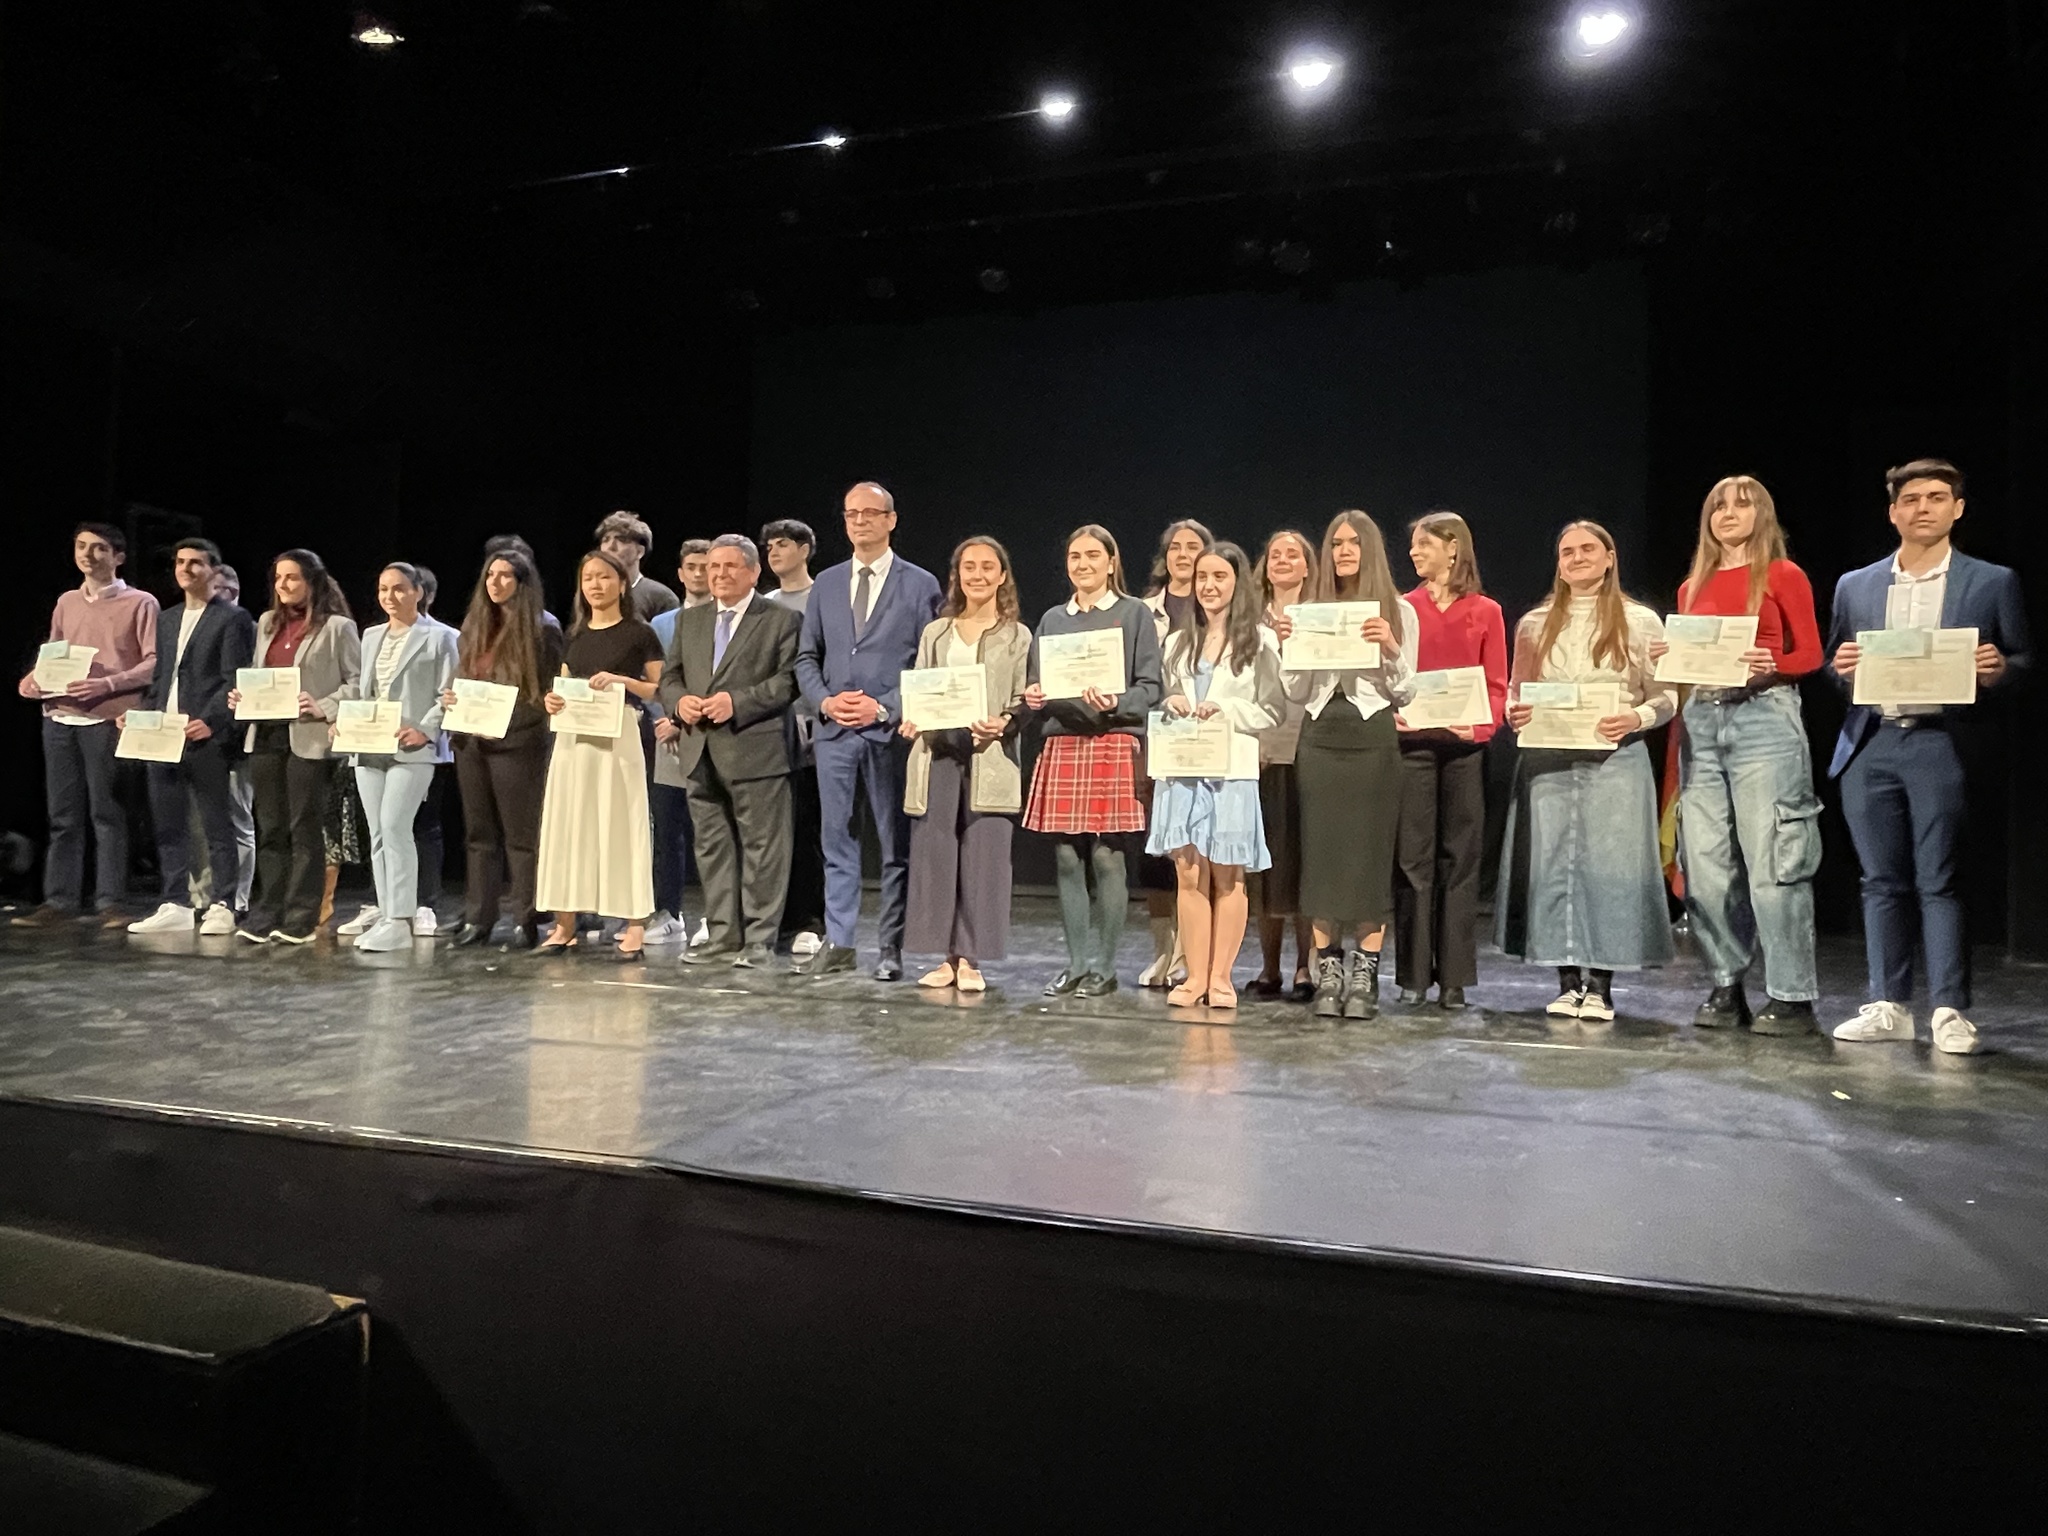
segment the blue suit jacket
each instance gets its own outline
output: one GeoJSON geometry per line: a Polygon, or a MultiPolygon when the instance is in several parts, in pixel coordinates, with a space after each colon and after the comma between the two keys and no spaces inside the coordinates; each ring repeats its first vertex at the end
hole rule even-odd
{"type": "Polygon", "coordinates": [[[173,670],[177,672],[180,712],[203,721],[224,748],[232,753],[238,746],[232,713],[225,698],[235,685],[236,669],[251,666],[256,628],[254,617],[238,605],[217,598],[200,610],[180,664],[178,642],[187,614],[181,597],[163,606],[158,621],[158,646],[153,677],[136,707],[160,711],[168,699],[173,670]]]}
{"type": "MultiPolygon", "coordinates": [[[[2006,658],[2007,670],[1998,687],[2011,687],[2030,670],[2032,661],[2029,629],[2020,582],[2014,570],[1952,551],[1940,622],[1943,628],[1976,627],[1980,642],[1995,645],[2006,658]]],[[[1848,693],[1851,681],[1836,674],[1831,660],[1840,645],[1852,641],[1859,631],[1886,628],[1888,590],[1893,583],[1893,557],[1842,575],[1837,585],[1826,646],[1828,675],[1848,693]]],[[[1829,777],[1839,777],[1876,728],[1881,715],[1874,707],[1851,705],[1844,722],[1829,770],[1829,777]]],[[[1972,706],[1949,706],[1944,712],[1952,716],[1970,714],[1972,706]]]]}
{"type": "Polygon", "coordinates": [[[853,635],[851,562],[837,564],[816,576],[805,614],[796,667],[797,682],[804,698],[816,709],[826,697],[856,689],[881,702],[889,719],[859,731],[839,725],[820,714],[816,722],[815,739],[828,741],[844,735],[863,735],[879,741],[891,737],[900,723],[900,672],[915,666],[921,632],[936,615],[943,595],[935,576],[896,555],[882,588],[871,609],[865,635],[856,643],[853,635]]]}

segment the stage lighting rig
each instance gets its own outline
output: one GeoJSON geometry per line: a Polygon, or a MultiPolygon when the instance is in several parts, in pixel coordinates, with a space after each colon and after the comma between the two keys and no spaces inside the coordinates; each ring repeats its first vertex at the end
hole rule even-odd
{"type": "Polygon", "coordinates": [[[1289,55],[1281,74],[1287,92],[1297,103],[1308,104],[1322,100],[1333,93],[1343,74],[1343,60],[1331,51],[1316,47],[1304,47],[1289,55]]]}
{"type": "Polygon", "coordinates": [[[830,152],[836,152],[843,148],[847,142],[847,137],[836,129],[826,128],[821,131],[815,143],[830,152]]]}
{"type": "Polygon", "coordinates": [[[1625,50],[1642,29],[1640,12],[1630,0],[1585,0],[1572,8],[1567,20],[1564,37],[1565,51],[1574,59],[1582,63],[1604,62],[1625,50]]]}
{"type": "Polygon", "coordinates": [[[1070,92],[1054,91],[1041,96],[1037,111],[1050,124],[1060,127],[1072,119],[1077,107],[1077,100],[1070,92]]]}
{"type": "Polygon", "coordinates": [[[359,46],[376,51],[388,51],[404,41],[404,36],[375,16],[365,12],[357,12],[351,38],[359,46]]]}

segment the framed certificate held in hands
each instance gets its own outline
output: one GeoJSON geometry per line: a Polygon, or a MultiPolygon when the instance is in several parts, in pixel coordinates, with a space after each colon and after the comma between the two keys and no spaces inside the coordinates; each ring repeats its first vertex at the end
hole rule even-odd
{"type": "Polygon", "coordinates": [[[1121,695],[1128,686],[1124,663],[1124,638],[1122,628],[1118,627],[1063,634],[1041,634],[1036,641],[1039,651],[1039,683],[1048,699],[1079,698],[1091,688],[1110,695],[1121,695]]]}
{"type": "Polygon", "coordinates": [[[552,730],[558,734],[587,735],[614,739],[623,734],[625,724],[624,689],[616,684],[606,689],[594,689],[587,679],[563,676],[552,680],[551,691],[565,699],[565,708],[550,717],[552,730]]]}
{"type": "Polygon", "coordinates": [[[36,686],[44,696],[62,696],[71,683],[84,680],[89,674],[91,664],[97,653],[97,648],[72,644],[62,640],[53,640],[40,645],[32,676],[36,686]]]}
{"type": "Polygon", "coordinates": [[[1491,725],[1492,717],[1485,670],[1478,666],[1419,672],[1412,677],[1413,695],[1399,710],[1400,719],[1415,730],[1491,725]]]}
{"type": "Polygon", "coordinates": [[[908,669],[900,674],[899,695],[900,717],[921,731],[966,728],[989,717],[986,666],[978,663],[969,666],[908,669]]]}
{"type": "Polygon", "coordinates": [[[1657,681],[1739,689],[1749,684],[1751,673],[1742,653],[1756,646],[1757,616],[1674,614],[1665,619],[1666,654],[1657,661],[1654,674],[1657,681]]]}
{"type": "Polygon", "coordinates": [[[348,700],[339,702],[333,745],[336,752],[379,755],[393,754],[398,750],[397,735],[402,723],[399,702],[390,700],[348,700]]]}
{"type": "Polygon", "coordinates": [[[238,720],[296,720],[300,718],[299,696],[301,692],[300,669],[296,667],[279,668],[239,668],[236,673],[236,687],[240,696],[234,714],[238,720]]]}
{"type": "Polygon", "coordinates": [[[185,730],[188,720],[187,715],[157,711],[129,710],[122,724],[115,754],[117,758],[170,764],[180,762],[186,745],[185,730]]]}
{"type": "Polygon", "coordinates": [[[451,685],[457,701],[443,715],[443,729],[490,739],[502,739],[508,729],[519,691],[513,686],[472,679],[455,679],[451,685]]]}
{"type": "Polygon", "coordinates": [[[1860,706],[1974,704],[1977,684],[1975,659],[1979,631],[1974,628],[1943,629],[1899,628],[1858,632],[1859,661],[1854,676],[1852,702],[1860,706]]]}
{"type": "Polygon", "coordinates": [[[1579,683],[1524,683],[1519,688],[1518,701],[1534,708],[1529,724],[1517,734],[1520,747],[1568,750],[1612,751],[1619,744],[1604,738],[1598,730],[1599,720],[1622,712],[1620,682],[1611,680],[1579,683]]]}
{"type": "Polygon", "coordinates": [[[1375,668],[1380,665],[1380,645],[1365,640],[1360,632],[1365,621],[1380,615],[1378,601],[1290,604],[1285,611],[1291,623],[1291,632],[1280,648],[1282,670],[1343,670],[1375,668]]]}

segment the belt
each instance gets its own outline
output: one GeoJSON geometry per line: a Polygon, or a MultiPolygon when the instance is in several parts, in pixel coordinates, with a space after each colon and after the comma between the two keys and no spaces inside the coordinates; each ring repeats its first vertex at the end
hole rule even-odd
{"type": "Polygon", "coordinates": [[[1931,715],[1880,716],[1880,727],[1908,731],[1924,729],[1947,729],[1947,718],[1945,714],[1929,714],[1931,715]]]}

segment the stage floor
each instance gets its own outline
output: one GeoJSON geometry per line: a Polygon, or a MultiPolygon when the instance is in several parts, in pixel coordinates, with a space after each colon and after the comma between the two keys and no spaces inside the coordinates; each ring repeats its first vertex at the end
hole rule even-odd
{"type": "MultiPolygon", "coordinates": [[[[1301,1004],[1248,1004],[1232,1017],[1175,1011],[1134,987],[1097,1002],[1042,1000],[1037,989],[1061,964],[1050,902],[1019,899],[1013,953],[979,999],[843,977],[812,985],[784,974],[684,967],[657,949],[643,968],[417,944],[411,954],[361,956],[329,939],[304,949],[74,931],[48,936],[0,928],[0,1096],[173,1109],[401,1138],[622,1157],[971,1207],[1469,1260],[1572,1274],[1857,1302],[1907,1314],[2048,1319],[2048,971],[1983,962],[1975,1014],[1990,1050],[1968,1059],[1907,1047],[1694,1032],[1686,1023],[1705,985],[1690,959],[1654,976],[1617,978],[1618,1023],[1597,1029],[1543,1018],[1555,976],[1487,954],[1471,1011],[1388,1008],[1374,1024],[1317,1022],[1301,1004]]],[[[1841,1017],[1860,995],[1861,949],[1824,945],[1825,1017],[1841,1017]]],[[[1134,917],[1123,976],[1143,964],[1143,922],[1134,917]]]]}

